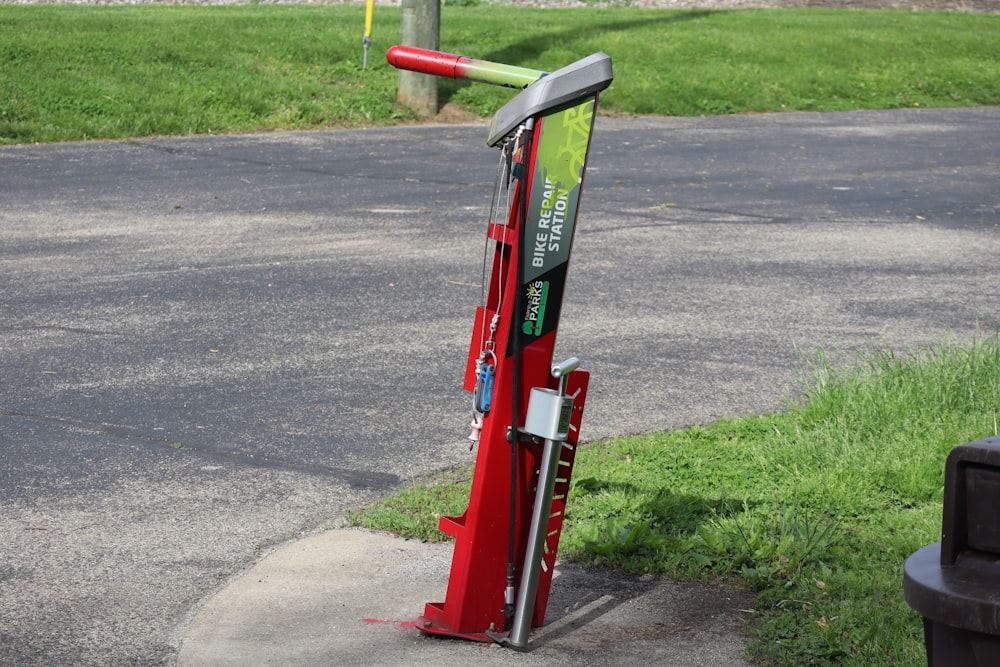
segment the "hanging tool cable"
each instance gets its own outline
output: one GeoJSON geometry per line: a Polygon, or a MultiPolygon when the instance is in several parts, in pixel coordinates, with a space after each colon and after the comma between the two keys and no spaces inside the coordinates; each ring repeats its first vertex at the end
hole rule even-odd
{"type": "Polygon", "coordinates": [[[484,424],[484,419],[489,413],[492,406],[494,384],[495,380],[496,358],[494,350],[494,338],[499,322],[499,315],[494,315],[491,322],[489,338],[484,342],[484,346],[476,363],[476,382],[473,394],[473,413],[472,430],[469,437],[470,443],[469,447],[471,451],[480,438],[481,431],[484,424]]]}
{"type": "Polygon", "coordinates": [[[475,369],[476,382],[473,391],[473,415],[469,439],[470,452],[480,438],[485,418],[492,406],[496,367],[495,339],[500,319],[499,313],[502,307],[504,283],[503,276],[503,261],[496,264],[497,276],[487,275],[489,258],[495,254],[497,241],[491,239],[492,226],[500,224],[505,225],[509,216],[512,144],[508,142],[501,147],[501,154],[498,166],[487,227],[487,241],[484,248],[482,274],[482,307],[485,313],[490,304],[489,285],[496,285],[496,306],[488,327],[484,316],[479,336],[481,343],[475,369]],[[504,222],[498,222],[498,215],[504,215],[504,222]],[[507,200],[500,205],[505,194],[507,200]]]}
{"type": "Polygon", "coordinates": [[[373,18],[374,0],[367,0],[366,4],[365,23],[365,28],[363,42],[363,70],[367,70],[368,55],[371,39],[373,18]]]}

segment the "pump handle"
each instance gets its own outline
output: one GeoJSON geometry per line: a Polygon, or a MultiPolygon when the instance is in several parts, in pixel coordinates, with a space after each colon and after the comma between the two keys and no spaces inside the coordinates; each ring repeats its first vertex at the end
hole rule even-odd
{"type": "Polygon", "coordinates": [[[572,357],[558,364],[553,364],[551,367],[551,375],[555,378],[561,378],[571,372],[579,368],[581,361],[576,357],[572,357]]]}

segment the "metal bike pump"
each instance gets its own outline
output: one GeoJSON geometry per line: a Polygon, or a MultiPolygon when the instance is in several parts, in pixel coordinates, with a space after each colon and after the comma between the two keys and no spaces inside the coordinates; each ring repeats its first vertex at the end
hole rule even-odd
{"type": "Polygon", "coordinates": [[[573,396],[566,394],[568,374],[580,366],[579,358],[573,357],[551,367],[551,375],[559,381],[559,390],[536,387],[531,389],[524,432],[543,439],[544,443],[530,527],[514,619],[509,638],[502,642],[518,649],[526,649],[540,573],[554,486],[560,458],[560,451],[568,434],[573,405],[573,396]]]}

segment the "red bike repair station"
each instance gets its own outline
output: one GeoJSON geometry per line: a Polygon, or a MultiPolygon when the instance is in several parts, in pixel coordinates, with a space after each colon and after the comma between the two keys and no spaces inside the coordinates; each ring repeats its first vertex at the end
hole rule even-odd
{"type": "Polygon", "coordinates": [[[405,46],[394,46],[387,53],[388,62],[398,68],[440,76],[484,82],[523,90],[502,107],[492,119],[487,144],[501,153],[487,233],[487,262],[493,261],[485,282],[484,302],[476,311],[463,388],[473,394],[474,414],[470,439],[479,445],[468,507],[462,516],[440,518],[440,529],[456,539],[445,601],[428,603],[416,626],[424,633],[499,643],[522,651],[527,648],[530,628],[543,626],[589,379],[575,357],[554,364],[553,355],[598,95],[612,83],[611,57],[600,52],[550,73],[405,46]]]}

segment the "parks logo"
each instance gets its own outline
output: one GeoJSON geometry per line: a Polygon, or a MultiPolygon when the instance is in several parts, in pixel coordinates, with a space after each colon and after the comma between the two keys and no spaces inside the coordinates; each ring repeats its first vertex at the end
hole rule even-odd
{"type": "Polygon", "coordinates": [[[549,281],[536,280],[527,285],[526,296],[526,306],[522,330],[524,334],[529,335],[539,336],[542,331],[549,288],[549,281]]]}

